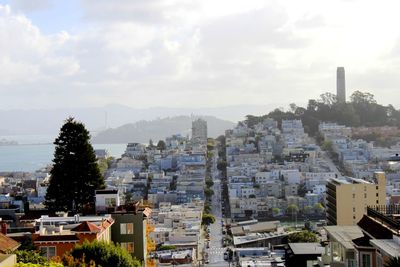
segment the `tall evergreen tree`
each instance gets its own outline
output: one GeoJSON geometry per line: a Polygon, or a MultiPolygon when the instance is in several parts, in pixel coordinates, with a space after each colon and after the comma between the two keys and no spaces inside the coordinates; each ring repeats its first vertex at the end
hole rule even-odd
{"type": "Polygon", "coordinates": [[[55,150],[53,162],[53,167],[50,173],[51,174],[50,183],[47,191],[45,204],[50,210],[59,211],[72,211],[81,212],[86,205],[94,205],[94,200],[95,190],[105,188],[104,179],[101,174],[97,162],[93,147],[90,143],[90,136],[83,123],[75,121],[73,117],[69,117],[61,128],[59,135],[55,140],[55,150]]]}

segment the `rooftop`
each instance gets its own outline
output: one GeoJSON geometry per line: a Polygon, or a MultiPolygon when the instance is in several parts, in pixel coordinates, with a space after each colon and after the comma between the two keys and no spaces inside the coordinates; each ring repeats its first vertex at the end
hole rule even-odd
{"type": "Polygon", "coordinates": [[[258,241],[270,239],[280,237],[286,236],[293,232],[284,232],[280,233],[276,232],[271,232],[273,233],[256,233],[248,234],[244,236],[234,236],[233,239],[235,247],[237,245],[238,245],[255,242],[258,241]]]}
{"type": "Polygon", "coordinates": [[[329,236],[335,240],[347,249],[354,249],[354,245],[352,241],[354,239],[356,239],[364,236],[364,235],[360,227],[356,226],[324,226],[325,230],[327,231],[329,236]]]}
{"type": "Polygon", "coordinates": [[[308,255],[313,254],[320,255],[324,253],[324,247],[322,247],[320,243],[290,243],[288,244],[294,255],[303,255],[307,254],[308,255]]]}
{"type": "Polygon", "coordinates": [[[18,242],[7,236],[1,233],[0,234],[0,252],[4,253],[9,250],[13,251],[17,249],[20,245],[18,242]]]}
{"type": "Polygon", "coordinates": [[[392,257],[400,257],[400,242],[397,241],[393,239],[373,239],[369,241],[373,246],[378,248],[388,254],[392,257]]]}

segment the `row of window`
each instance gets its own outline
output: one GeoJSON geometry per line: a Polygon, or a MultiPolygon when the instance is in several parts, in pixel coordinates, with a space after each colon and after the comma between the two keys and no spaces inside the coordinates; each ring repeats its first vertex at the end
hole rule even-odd
{"type": "Polygon", "coordinates": [[[133,234],[134,232],[134,227],[133,223],[121,223],[120,226],[120,234],[122,235],[129,234],[133,234]]]}

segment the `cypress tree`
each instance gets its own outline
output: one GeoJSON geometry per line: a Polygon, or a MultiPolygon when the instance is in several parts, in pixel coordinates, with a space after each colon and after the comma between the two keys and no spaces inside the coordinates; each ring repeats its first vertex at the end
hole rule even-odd
{"type": "Polygon", "coordinates": [[[53,167],[50,173],[50,182],[47,191],[45,204],[49,210],[58,211],[71,211],[80,212],[86,207],[93,206],[94,202],[95,190],[105,188],[104,181],[99,169],[93,147],[90,143],[90,135],[83,123],[75,121],[73,117],[69,117],[61,128],[59,135],[54,141],[55,149],[53,163],[53,167]]]}

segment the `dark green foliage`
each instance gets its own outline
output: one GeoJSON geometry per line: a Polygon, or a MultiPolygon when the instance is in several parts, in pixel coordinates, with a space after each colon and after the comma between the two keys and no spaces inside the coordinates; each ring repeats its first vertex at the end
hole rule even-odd
{"type": "Polygon", "coordinates": [[[210,213],[211,211],[211,206],[209,202],[205,202],[204,207],[204,213],[210,213]]]}
{"type": "Polygon", "coordinates": [[[297,213],[299,210],[298,206],[294,204],[291,204],[287,207],[286,212],[290,214],[297,213]]]}
{"type": "Polygon", "coordinates": [[[268,117],[277,120],[280,128],[282,120],[293,119],[301,119],[303,123],[306,132],[312,136],[316,136],[318,132],[318,126],[320,122],[334,122],[352,127],[365,126],[380,126],[387,125],[400,127],[400,110],[396,110],[392,105],[383,106],[377,103],[372,94],[356,91],[350,96],[350,102],[342,103],[338,103],[335,95],[330,93],[322,94],[318,100],[310,99],[308,102],[307,108],[299,107],[295,105],[291,105],[291,111],[286,112],[280,109],[276,109],[268,114],[263,116],[258,117],[250,115],[246,115],[246,124],[250,126],[262,121],[268,117]]]}
{"type": "Polygon", "coordinates": [[[214,184],[214,183],[211,179],[207,179],[206,182],[205,181],[207,187],[209,188],[213,186],[214,184]]]}
{"type": "Polygon", "coordinates": [[[166,250],[172,250],[176,249],[176,246],[174,245],[163,245],[157,250],[161,251],[166,250]]]}
{"type": "Polygon", "coordinates": [[[392,257],[383,265],[386,267],[400,267],[400,257],[392,257]]]}
{"type": "Polygon", "coordinates": [[[166,150],[166,144],[163,140],[159,140],[156,147],[157,147],[158,150],[162,151],[166,150]]]}
{"type": "Polygon", "coordinates": [[[15,253],[17,256],[17,262],[20,263],[28,263],[39,264],[43,264],[48,261],[47,260],[47,259],[42,256],[41,255],[38,251],[32,250],[19,250],[15,251],[15,253]]]}
{"type": "Polygon", "coordinates": [[[202,220],[202,224],[205,225],[209,225],[215,222],[215,217],[211,214],[205,213],[204,215],[203,213],[202,220]]]}
{"type": "Polygon", "coordinates": [[[51,175],[50,183],[47,191],[45,203],[49,210],[58,211],[70,211],[75,209],[77,212],[81,212],[85,207],[93,205],[94,201],[95,190],[105,188],[104,179],[101,174],[98,166],[93,148],[90,142],[90,135],[83,124],[74,120],[73,118],[68,118],[60,130],[59,136],[55,139],[55,150],[53,162],[53,167],[50,173],[51,175]]]}
{"type": "Polygon", "coordinates": [[[22,241],[21,240],[21,244],[18,249],[18,250],[22,251],[23,250],[31,251],[35,251],[37,250],[32,240],[32,237],[29,235],[24,235],[24,237],[22,241]]]}
{"type": "Polygon", "coordinates": [[[205,196],[208,198],[210,198],[214,193],[214,191],[213,190],[209,188],[205,188],[204,191],[205,196]]]}
{"type": "Polygon", "coordinates": [[[333,146],[332,141],[323,141],[321,147],[322,150],[330,152],[333,152],[333,146]]]}
{"type": "Polygon", "coordinates": [[[226,161],[222,160],[220,160],[217,164],[217,169],[221,171],[225,170],[227,166],[227,165],[226,161]]]}
{"type": "Polygon", "coordinates": [[[303,230],[303,231],[295,233],[290,234],[288,237],[288,243],[306,243],[319,242],[319,240],[318,236],[314,233],[307,230],[303,230]]]}
{"type": "Polygon", "coordinates": [[[63,257],[63,263],[67,266],[81,266],[82,261],[87,264],[91,263],[95,263],[95,266],[135,267],[140,267],[141,263],[137,260],[133,258],[127,251],[119,246],[114,245],[113,243],[108,243],[95,241],[93,242],[85,242],[84,244],[75,246],[70,252],[63,257]],[[71,265],[71,262],[76,264],[71,265]]]}
{"type": "Polygon", "coordinates": [[[324,212],[324,206],[320,203],[316,203],[314,206],[314,210],[318,213],[320,213],[324,212]]]}

